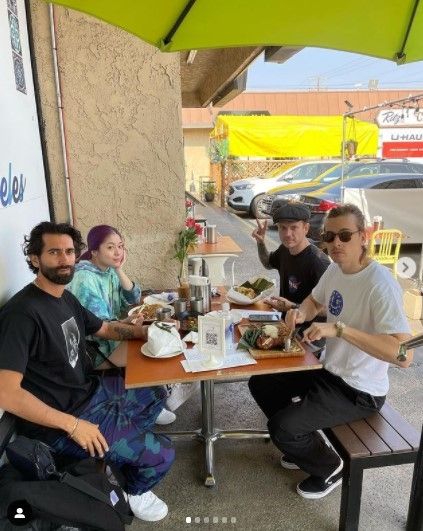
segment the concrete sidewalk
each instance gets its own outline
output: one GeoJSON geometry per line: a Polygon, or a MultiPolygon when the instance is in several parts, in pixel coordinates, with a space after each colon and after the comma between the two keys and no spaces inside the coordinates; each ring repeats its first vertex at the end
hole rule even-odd
{"type": "MultiPolygon", "coordinates": [[[[266,443],[261,440],[220,440],[215,446],[215,456],[217,487],[210,489],[203,487],[203,447],[195,441],[175,443],[176,460],[170,472],[153,491],[169,504],[169,515],[162,521],[154,524],[154,529],[184,530],[193,529],[227,529],[275,531],[334,530],[338,528],[340,488],[321,500],[304,500],[295,493],[295,484],[305,476],[302,472],[283,470],[279,464],[279,453],[272,443],[266,443]]],[[[413,466],[408,464],[365,471],[364,475],[360,529],[368,531],[397,531],[405,528],[413,466]]],[[[238,428],[265,429],[265,419],[250,396],[246,382],[216,384],[215,401],[215,420],[218,427],[223,429],[238,428]]],[[[219,232],[232,237],[244,251],[236,262],[236,282],[242,281],[264,271],[257,257],[256,246],[250,235],[252,230],[251,220],[242,219],[215,206],[203,208],[197,207],[196,214],[205,216],[210,223],[216,224],[219,232]]],[[[423,349],[418,349],[412,367],[406,370],[391,367],[390,372],[391,387],[388,401],[396,408],[420,431],[422,422],[423,388],[423,349]]],[[[201,422],[200,397],[195,395],[177,411],[177,421],[172,425],[171,430],[186,430],[199,428],[201,422]]],[[[153,525],[136,520],[130,530],[153,529],[153,525]]],[[[277,247],[277,234],[269,234],[269,248],[277,247]]],[[[413,325],[413,330],[423,330],[419,321],[413,325]]],[[[265,271],[266,275],[278,278],[275,272],[265,271]]]]}

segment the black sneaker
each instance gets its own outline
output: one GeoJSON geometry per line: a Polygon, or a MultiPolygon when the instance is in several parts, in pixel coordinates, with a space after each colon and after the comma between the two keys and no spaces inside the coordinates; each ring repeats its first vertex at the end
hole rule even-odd
{"type": "Polygon", "coordinates": [[[341,458],[340,464],[329,477],[325,478],[317,476],[309,476],[297,485],[297,493],[304,498],[311,499],[319,499],[324,497],[337,487],[342,484],[342,476],[343,462],[341,458]]]}
{"type": "Polygon", "coordinates": [[[280,459],[280,463],[283,468],[293,470],[299,470],[300,468],[290,459],[285,455],[282,455],[280,459]]]}

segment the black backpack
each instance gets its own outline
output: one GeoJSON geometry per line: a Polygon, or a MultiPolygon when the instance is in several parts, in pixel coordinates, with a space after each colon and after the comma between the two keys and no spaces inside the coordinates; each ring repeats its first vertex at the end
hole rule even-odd
{"type": "MultiPolygon", "coordinates": [[[[98,471],[98,462],[91,457],[62,468],[57,473],[44,480],[31,480],[11,464],[7,464],[0,468],[0,530],[17,529],[7,521],[7,509],[12,502],[24,499],[31,507],[33,514],[33,520],[28,528],[37,531],[52,531],[67,526],[83,531],[124,531],[124,525],[132,522],[133,516],[122,489],[119,485],[112,484],[105,473],[98,471]]],[[[113,470],[114,476],[120,478],[119,471],[113,470]]]]}

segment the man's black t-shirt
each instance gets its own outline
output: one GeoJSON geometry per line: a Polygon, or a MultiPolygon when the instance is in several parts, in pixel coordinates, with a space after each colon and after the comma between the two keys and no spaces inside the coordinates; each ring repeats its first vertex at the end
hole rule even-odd
{"type": "MultiPolygon", "coordinates": [[[[103,322],[83,307],[69,291],[65,290],[60,298],[55,297],[38,288],[33,284],[29,284],[14,296],[0,311],[0,369],[15,371],[23,374],[22,387],[48,405],[61,411],[77,414],[94,390],[98,381],[96,377],[89,377],[90,361],[86,353],[85,336],[97,332],[103,322]]],[[[42,434],[49,430],[20,419],[18,426],[20,432],[30,436],[43,438],[42,434]]]]}
{"type": "Polygon", "coordinates": [[[311,292],[331,262],[328,257],[319,249],[315,245],[311,244],[297,255],[292,255],[284,245],[280,245],[278,249],[269,255],[269,264],[279,271],[280,279],[280,296],[285,298],[299,305],[311,292]]]}

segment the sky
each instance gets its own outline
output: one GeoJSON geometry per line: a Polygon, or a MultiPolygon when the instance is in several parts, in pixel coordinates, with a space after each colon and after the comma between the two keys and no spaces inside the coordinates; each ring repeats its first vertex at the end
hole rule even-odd
{"type": "Polygon", "coordinates": [[[296,90],[336,89],[343,90],[348,89],[367,90],[369,86],[369,80],[377,80],[378,88],[414,89],[423,87],[423,61],[398,66],[395,62],[352,53],[314,48],[307,48],[302,50],[283,64],[265,63],[262,55],[249,67],[247,81],[247,89],[296,90]]]}

